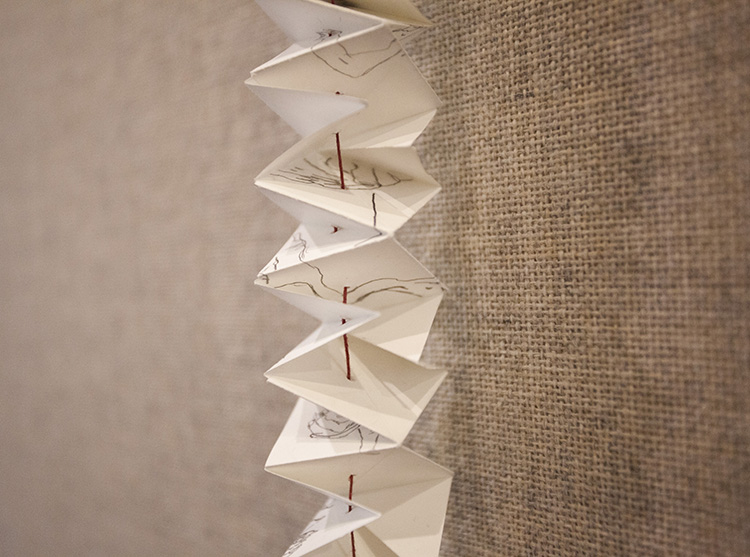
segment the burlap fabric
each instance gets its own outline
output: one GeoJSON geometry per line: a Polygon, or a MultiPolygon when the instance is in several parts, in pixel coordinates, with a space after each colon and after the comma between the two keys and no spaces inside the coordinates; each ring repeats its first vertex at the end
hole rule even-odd
{"type": "MultiPolygon", "coordinates": [[[[409,445],[456,471],[444,542],[445,556],[554,555],[750,555],[750,12],[747,2],[647,2],[423,1],[419,5],[440,27],[415,39],[408,48],[446,104],[420,143],[425,165],[445,188],[403,231],[399,238],[449,289],[425,358],[452,373],[409,439],[409,445]]],[[[264,383],[260,374],[308,332],[315,323],[252,287],[253,275],[285,240],[295,224],[248,186],[253,175],[294,141],[294,135],[241,85],[249,70],[279,52],[287,43],[250,1],[56,2],[0,2],[0,122],[0,547],[2,555],[279,555],[321,501],[317,495],[262,473],[262,463],[293,404],[293,398],[264,383]]]]}

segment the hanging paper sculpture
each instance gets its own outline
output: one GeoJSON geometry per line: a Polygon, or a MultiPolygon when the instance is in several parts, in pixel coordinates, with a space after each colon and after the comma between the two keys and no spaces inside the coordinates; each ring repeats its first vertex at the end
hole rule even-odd
{"type": "Polygon", "coordinates": [[[258,277],[256,283],[321,321],[321,326],[266,373],[268,381],[300,397],[267,462],[267,470],[328,495],[330,499],[284,556],[438,556],[452,473],[401,445],[446,374],[418,364],[443,292],[441,284],[394,239],[394,233],[439,191],[439,186],[424,170],[412,145],[435,114],[439,101],[403,49],[401,39],[429,24],[408,0],[256,0],[269,17],[280,26],[295,44],[253,72],[246,84],[304,138],[268,166],[255,180],[262,192],[302,223],[258,277]]]}

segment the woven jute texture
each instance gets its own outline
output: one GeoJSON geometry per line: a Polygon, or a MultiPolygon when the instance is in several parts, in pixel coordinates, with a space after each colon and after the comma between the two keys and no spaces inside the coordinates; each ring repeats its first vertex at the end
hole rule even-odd
{"type": "Polygon", "coordinates": [[[750,5],[746,2],[556,2],[526,0],[494,2],[422,2],[423,11],[440,26],[415,43],[414,57],[446,104],[421,142],[425,163],[445,189],[400,237],[441,278],[449,289],[430,344],[427,358],[450,369],[452,375],[412,435],[412,445],[456,471],[444,542],[444,555],[750,555],[750,41],[750,5]]]}
{"type": "MultiPolygon", "coordinates": [[[[446,557],[524,555],[750,555],[750,42],[750,6],[744,0],[659,2],[442,1],[419,0],[418,5],[438,26],[411,40],[408,49],[445,104],[418,144],[425,164],[445,189],[399,233],[401,241],[449,287],[424,359],[451,372],[407,442],[410,446],[456,472],[442,552],[446,557]]],[[[263,472],[262,465],[294,402],[293,397],[263,383],[262,373],[308,333],[316,324],[251,285],[254,277],[296,225],[249,186],[255,173],[296,141],[290,130],[241,85],[251,69],[281,51],[288,42],[249,0],[129,0],[58,2],[0,0],[0,426],[0,555],[281,555],[321,502],[321,497],[263,472]]]]}

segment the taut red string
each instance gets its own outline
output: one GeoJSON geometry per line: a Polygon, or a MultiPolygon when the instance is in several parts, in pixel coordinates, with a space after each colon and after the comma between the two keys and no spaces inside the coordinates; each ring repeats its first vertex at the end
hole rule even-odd
{"type": "Polygon", "coordinates": [[[338,159],[338,163],[340,174],[340,185],[341,189],[346,189],[344,178],[344,172],[341,151],[339,131],[335,134],[336,138],[337,153],[338,159]]]}
{"type": "MultiPolygon", "coordinates": [[[[343,337],[345,350],[346,363],[347,373],[347,379],[351,382],[351,369],[349,348],[348,335],[344,333],[343,337]]],[[[344,286],[343,291],[343,303],[346,304],[347,302],[348,286],[344,286]]],[[[342,325],[346,323],[346,319],[341,320],[342,325]]]]}
{"type": "MultiPolygon", "coordinates": [[[[352,557],[356,557],[355,536],[353,530],[350,534],[352,554],[352,557]]],[[[353,482],[354,476],[353,474],[349,476],[349,500],[352,501],[353,491],[353,482]]],[[[349,512],[352,512],[353,507],[350,503],[349,508],[349,512]]]]}

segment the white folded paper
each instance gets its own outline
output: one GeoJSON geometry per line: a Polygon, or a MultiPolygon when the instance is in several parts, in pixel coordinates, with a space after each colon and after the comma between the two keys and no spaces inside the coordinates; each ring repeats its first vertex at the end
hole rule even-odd
{"type": "Polygon", "coordinates": [[[261,172],[255,183],[270,199],[301,222],[294,234],[259,274],[255,283],[320,320],[319,327],[265,374],[270,382],[300,397],[266,464],[267,470],[330,496],[328,501],[284,556],[402,556],[425,557],[438,556],[452,473],[401,445],[446,374],[418,363],[444,291],[438,280],[395,241],[393,234],[439,191],[439,185],[425,172],[412,145],[433,117],[440,102],[402,48],[401,40],[430,24],[408,0],[255,0],[295,44],[254,71],[246,84],[304,138],[261,172]]]}

